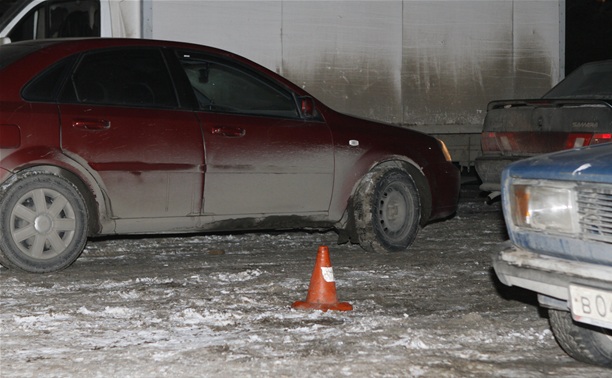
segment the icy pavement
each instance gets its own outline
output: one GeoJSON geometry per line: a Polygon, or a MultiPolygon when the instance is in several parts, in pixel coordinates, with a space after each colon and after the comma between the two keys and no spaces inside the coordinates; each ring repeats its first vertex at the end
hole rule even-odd
{"type": "Polygon", "coordinates": [[[410,251],[396,254],[367,254],[355,245],[337,245],[335,233],[262,233],[107,239],[91,241],[84,253],[71,268],[56,274],[42,275],[22,274],[0,268],[0,377],[193,377],[270,377],[342,376],[365,377],[609,377],[612,371],[581,364],[566,356],[554,341],[544,314],[538,311],[534,294],[498,284],[492,272],[490,254],[506,236],[499,205],[487,206],[474,184],[463,187],[459,212],[454,218],[424,227],[410,251]],[[355,309],[349,312],[296,311],[289,306],[296,300],[305,300],[317,250],[319,244],[329,245],[339,300],[351,302],[355,309]]]}

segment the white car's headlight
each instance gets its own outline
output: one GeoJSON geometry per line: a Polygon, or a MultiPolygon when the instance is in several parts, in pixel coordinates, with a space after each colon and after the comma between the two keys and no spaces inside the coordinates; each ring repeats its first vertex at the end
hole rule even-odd
{"type": "Polygon", "coordinates": [[[545,181],[530,182],[521,180],[514,183],[510,186],[509,197],[510,209],[514,224],[519,227],[547,231],[552,231],[576,234],[579,230],[575,191],[572,184],[557,183],[545,181]]]}

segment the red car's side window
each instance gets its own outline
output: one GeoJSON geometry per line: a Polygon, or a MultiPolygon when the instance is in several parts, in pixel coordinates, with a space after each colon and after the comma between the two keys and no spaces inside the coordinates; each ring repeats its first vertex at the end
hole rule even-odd
{"type": "Polygon", "coordinates": [[[161,52],[156,49],[132,49],[95,52],[85,55],[79,64],[71,79],[71,85],[67,86],[64,99],[73,99],[79,103],[144,107],[169,107],[173,108],[178,106],[174,88],[161,52]]]}
{"type": "Polygon", "coordinates": [[[23,98],[30,101],[43,102],[55,102],[62,85],[69,69],[72,67],[75,57],[74,56],[63,60],[53,65],[35,78],[25,86],[22,92],[23,98]]]}
{"type": "Polygon", "coordinates": [[[188,59],[182,58],[181,63],[195,93],[200,109],[211,111],[280,117],[295,118],[299,116],[294,98],[291,93],[262,80],[252,73],[227,65],[192,58],[188,59]]]}

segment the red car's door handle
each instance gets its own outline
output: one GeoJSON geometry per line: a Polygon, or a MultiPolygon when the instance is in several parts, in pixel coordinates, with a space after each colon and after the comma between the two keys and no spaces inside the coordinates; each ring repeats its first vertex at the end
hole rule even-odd
{"type": "Polygon", "coordinates": [[[74,120],[72,126],[76,128],[91,130],[104,130],[110,128],[110,121],[104,120],[81,119],[77,120],[74,120]]]}
{"type": "Polygon", "coordinates": [[[212,130],[212,134],[215,135],[219,135],[229,137],[241,137],[245,135],[246,134],[246,130],[242,128],[236,127],[227,127],[221,126],[223,127],[213,127],[212,130]]]}

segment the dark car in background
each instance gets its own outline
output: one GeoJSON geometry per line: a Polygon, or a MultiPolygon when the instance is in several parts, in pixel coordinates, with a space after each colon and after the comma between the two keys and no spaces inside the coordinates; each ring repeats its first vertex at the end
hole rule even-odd
{"type": "Polygon", "coordinates": [[[548,311],[550,325],[559,344],[569,355],[580,361],[612,368],[612,143],[544,155],[513,163],[503,171],[502,190],[502,205],[510,241],[503,244],[493,257],[493,264],[497,275],[502,283],[531,290],[537,293],[539,304],[548,311]]]}
{"type": "Polygon", "coordinates": [[[481,190],[491,192],[493,196],[499,194],[502,170],[508,164],[515,161],[540,154],[608,142],[612,141],[612,61],[603,61],[585,64],[569,75],[540,99],[512,100],[500,100],[489,103],[481,138],[482,155],[475,160],[475,168],[482,181],[481,190]]]}
{"type": "Polygon", "coordinates": [[[341,242],[353,241],[369,251],[402,251],[412,243],[420,227],[433,220],[448,217],[456,211],[460,177],[443,143],[433,137],[398,127],[355,118],[335,112],[284,78],[246,59],[222,50],[190,44],[142,40],[110,39],[79,39],[23,42],[0,46],[0,264],[32,272],[47,272],[66,268],[83,250],[88,237],[102,235],[311,228],[337,230],[341,242]]]}

